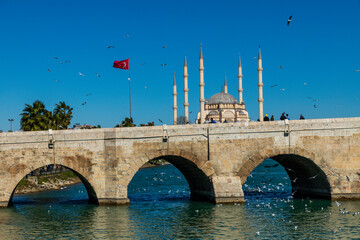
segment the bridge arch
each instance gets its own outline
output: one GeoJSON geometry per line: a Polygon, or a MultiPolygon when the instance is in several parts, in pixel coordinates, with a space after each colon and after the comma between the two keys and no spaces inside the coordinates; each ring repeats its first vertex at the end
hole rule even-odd
{"type": "Polygon", "coordinates": [[[15,191],[17,187],[20,182],[25,176],[33,171],[48,165],[54,164],[62,166],[70,170],[80,179],[87,191],[89,200],[89,203],[98,204],[98,198],[93,184],[92,184],[87,176],[87,172],[83,171],[73,164],[53,163],[50,158],[47,162],[41,161],[31,161],[32,164],[25,165],[23,164],[15,164],[10,166],[6,169],[8,173],[5,177],[5,179],[8,179],[8,183],[5,187],[4,193],[3,195],[7,202],[7,206],[11,206],[15,191]]]}
{"type": "Polygon", "coordinates": [[[203,200],[213,202],[215,201],[215,196],[214,189],[212,181],[212,177],[214,176],[215,172],[210,162],[206,160],[197,158],[198,157],[191,153],[183,151],[178,151],[155,151],[146,154],[146,156],[137,159],[136,164],[138,166],[136,169],[132,169],[128,183],[128,186],[136,173],[145,163],[151,160],[163,159],[175,166],[185,177],[189,185],[190,189],[191,199],[196,200],[203,200]]]}
{"type": "Polygon", "coordinates": [[[300,148],[292,147],[294,148],[265,149],[252,156],[247,156],[247,158],[242,158],[244,163],[238,172],[243,185],[247,178],[254,169],[267,158],[273,159],[284,167],[291,181],[293,196],[296,198],[310,197],[331,199],[331,186],[328,177],[330,174],[330,168],[325,159],[319,157],[314,153],[300,148]]]}

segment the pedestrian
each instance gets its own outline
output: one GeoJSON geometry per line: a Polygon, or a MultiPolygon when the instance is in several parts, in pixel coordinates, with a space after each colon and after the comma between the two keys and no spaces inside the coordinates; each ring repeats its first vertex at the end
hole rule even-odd
{"type": "Polygon", "coordinates": [[[289,116],[290,115],[286,114],[286,119],[290,120],[289,116]]]}
{"type": "Polygon", "coordinates": [[[274,115],[272,115],[270,121],[274,121],[274,115]]]}
{"type": "Polygon", "coordinates": [[[280,118],[280,120],[285,120],[286,119],[285,112],[283,112],[280,118]]]}
{"type": "Polygon", "coordinates": [[[267,113],[264,118],[264,121],[269,121],[269,118],[267,113]]]}
{"type": "Polygon", "coordinates": [[[216,122],[212,117],[210,123],[216,123],[216,122]]]}
{"type": "Polygon", "coordinates": [[[300,120],[305,120],[304,116],[301,114],[300,115],[300,120]]]}

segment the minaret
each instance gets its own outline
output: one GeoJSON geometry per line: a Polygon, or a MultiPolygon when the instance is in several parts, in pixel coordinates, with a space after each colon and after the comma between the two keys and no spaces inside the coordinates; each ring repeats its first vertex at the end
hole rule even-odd
{"type": "Polygon", "coordinates": [[[177,125],[177,90],[176,85],[175,72],[174,74],[173,89],[173,111],[174,125],[177,125]]]}
{"type": "Polygon", "coordinates": [[[205,122],[205,112],[204,108],[205,104],[204,89],[205,84],[204,81],[204,71],[203,60],[202,45],[200,45],[200,54],[199,63],[200,81],[199,85],[200,87],[200,122],[201,124],[205,122]]]}
{"type": "Polygon", "coordinates": [[[239,84],[238,88],[239,102],[241,105],[243,102],[243,97],[242,93],[243,93],[242,83],[242,79],[243,75],[242,76],[242,71],[241,60],[240,55],[239,53],[239,57],[238,72],[238,78],[239,84]]]}
{"type": "Polygon", "coordinates": [[[260,46],[259,44],[258,62],[258,82],[259,96],[258,100],[259,104],[259,120],[262,121],[263,121],[263,101],[264,103],[263,94],[263,89],[262,74],[262,70],[263,70],[262,66],[262,62],[260,46]]]}
{"type": "Polygon", "coordinates": [[[226,74],[225,72],[224,86],[224,93],[228,93],[228,88],[227,83],[226,74]]]}
{"type": "Polygon", "coordinates": [[[188,86],[188,78],[187,67],[186,52],[185,53],[184,68],[184,72],[183,76],[184,78],[184,108],[185,124],[189,122],[189,111],[188,92],[189,91],[188,86]]]}

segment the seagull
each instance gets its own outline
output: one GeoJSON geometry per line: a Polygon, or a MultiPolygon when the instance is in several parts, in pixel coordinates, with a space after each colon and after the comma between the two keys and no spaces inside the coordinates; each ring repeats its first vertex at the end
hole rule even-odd
{"type": "Polygon", "coordinates": [[[280,66],[280,69],[282,69],[282,66],[280,66]]]}
{"type": "Polygon", "coordinates": [[[58,57],[53,57],[54,59],[58,59],[58,57]]]}
{"type": "Polygon", "coordinates": [[[131,36],[129,34],[125,34],[125,37],[128,38],[131,36]]]}
{"type": "Polygon", "coordinates": [[[317,102],[319,100],[315,99],[314,98],[313,102],[317,102]]]}
{"type": "Polygon", "coordinates": [[[309,84],[305,83],[304,83],[305,86],[309,84]]]}
{"type": "Polygon", "coordinates": [[[85,76],[83,73],[79,72],[77,73],[81,76],[85,76]]]}
{"type": "Polygon", "coordinates": [[[313,179],[317,177],[318,175],[317,173],[317,175],[307,178],[309,179],[313,179]]]}
{"type": "Polygon", "coordinates": [[[281,89],[279,90],[281,91],[285,91],[285,88],[281,89]]]}
{"type": "Polygon", "coordinates": [[[317,108],[316,104],[315,106],[314,104],[314,108],[317,108]]]}
{"type": "Polygon", "coordinates": [[[81,104],[84,105],[88,102],[84,102],[84,103],[81,104]]]}
{"type": "Polygon", "coordinates": [[[100,78],[100,74],[98,73],[95,74],[100,78]]]}
{"type": "Polygon", "coordinates": [[[162,66],[166,66],[168,64],[164,63],[162,64],[160,65],[162,66]]]}
{"type": "Polygon", "coordinates": [[[291,20],[292,16],[291,15],[288,19],[287,24],[288,27],[290,23],[291,21],[292,23],[292,18],[291,20]]]}
{"type": "Polygon", "coordinates": [[[146,91],[148,88],[146,85],[145,87],[146,91]]]}
{"type": "Polygon", "coordinates": [[[53,80],[56,82],[61,82],[59,80],[55,79],[53,80]]]}
{"type": "Polygon", "coordinates": [[[90,93],[86,94],[86,96],[91,96],[92,94],[93,93],[90,93]]]}
{"type": "Polygon", "coordinates": [[[253,57],[253,59],[257,59],[257,57],[253,57]]]}
{"type": "Polygon", "coordinates": [[[298,178],[295,178],[295,179],[290,182],[294,182],[295,183],[298,178]]]}
{"type": "Polygon", "coordinates": [[[142,63],[141,64],[141,65],[145,65],[147,63],[144,62],[142,63]]]}
{"type": "Polygon", "coordinates": [[[276,87],[278,85],[273,85],[271,86],[269,87],[271,88],[276,87]]]}
{"type": "Polygon", "coordinates": [[[64,62],[66,63],[68,63],[72,62],[68,60],[66,61],[64,62]]]}
{"type": "Polygon", "coordinates": [[[355,72],[360,72],[360,69],[356,70],[353,71],[355,72]]]}
{"type": "Polygon", "coordinates": [[[51,72],[50,68],[49,70],[48,68],[48,72],[51,72]]]}
{"type": "Polygon", "coordinates": [[[166,48],[168,47],[164,45],[163,47],[162,45],[162,48],[166,48]]]}
{"type": "Polygon", "coordinates": [[[106,48],[115,48],[115,46],[111,46],[111,45],[106,48]]]}

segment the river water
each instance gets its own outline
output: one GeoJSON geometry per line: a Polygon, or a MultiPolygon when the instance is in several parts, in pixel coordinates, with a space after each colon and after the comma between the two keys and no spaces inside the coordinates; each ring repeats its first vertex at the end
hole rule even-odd
{"type": "Polygon", "coordinates": [[[255,169],[244,185],[246,200],[244,204],[217,205],[204,202],[191,201],[188,184],[181,173],[171,165],[142,169],[134,177],[129,187],[130,206],[98,206],[87,204],[87,194],[83,184],[77,184],[58,191],[15,196],[13,200],[14,206],[6,209],[0,209],[0,239],[155,239],[360,239],[360,228],[358,228],[360,220],[360,201],[334,201],[307,199],[292,199],[290,181],[284,169],[271,160],[266,160],[255,169]]]}

